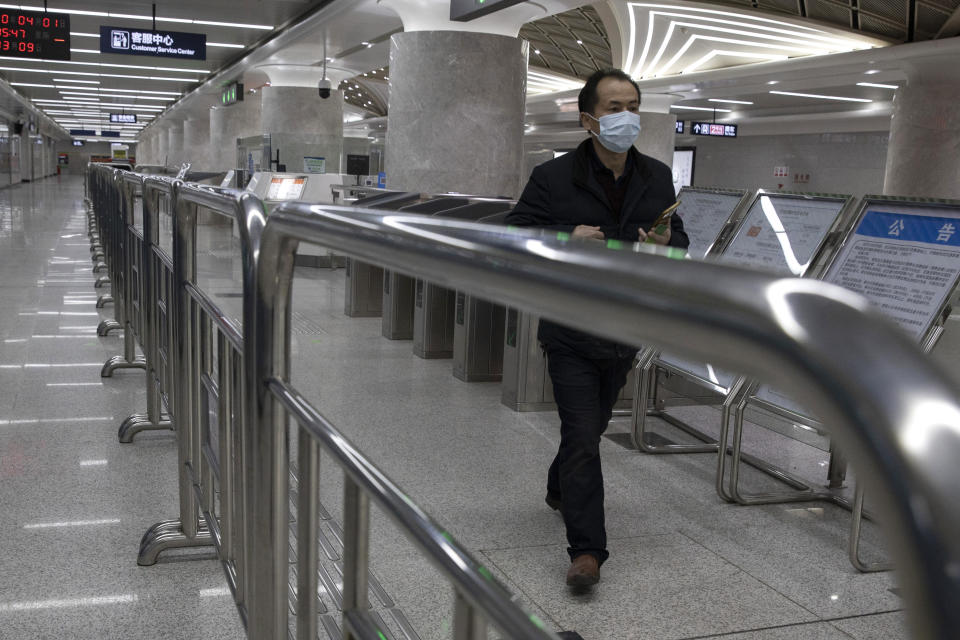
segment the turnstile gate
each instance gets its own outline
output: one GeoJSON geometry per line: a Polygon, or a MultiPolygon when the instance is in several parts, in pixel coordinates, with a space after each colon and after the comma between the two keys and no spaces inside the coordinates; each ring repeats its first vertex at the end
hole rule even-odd
{"type": "MultiPolygon", "coordinates": [[[[414,336],[415,282],[413,278],[396,272],[385,271],[381,293],[383,312],[381,330],[382,336],[392,340],[411,340],[414,336]]],[[[448,198],[440,197],[404,206],[400,210],[406,213],[414,213],[424,215],[435,215],[443,211],[460,207],[469,202],[463,198],[448,198]]]]}
{"type": "MultiPolygon", "coordinates": [[[[350,317],[378,317],[383,313],[384,270],[377,266],[347,258],[345,266],[346,281],[345,286],[345,314],[350,317]]],[[[400,208],[421,198],[419,192],[384,192],[356,200],[353,205],[358,207],[378,209],[389,209],[400,208]]]]}
{"type": "MultiPolygon", "coordinates": [[[[413,353],[422,358],[453,358],[456,320],[457,296],[456,292],[418,279],[415,286],[415,299],[413,325],[413,353]]],[[[436,214],[446,218],[470,221],[478,221],[489,216],[511,210],[514,205],[514,201],[499,199],[475,199],[458,207],[441,211],[436,214]]]]}
{"type": "MultiPolygon", "coordinates": [[[[458,291],[456,295],[453,343],[453,375],[460,380],[471,382],[500,381],[503,375],[506,307],[458,291]]],[[[508,208],[498,213],[481,218],[479,222],[485,224],[502,225],[512,207],[512,203],[508,208]]]]}

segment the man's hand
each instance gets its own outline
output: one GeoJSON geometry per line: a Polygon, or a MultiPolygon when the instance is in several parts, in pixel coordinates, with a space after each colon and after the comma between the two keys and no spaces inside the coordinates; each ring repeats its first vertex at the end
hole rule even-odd
{"type": "Polygon", "coordinates": [[[599,226],[578,225],[572,232],[573,237],[587,238],[603,240],[605,237],[599,226]]]}
{"type": "Polygon", "coordinates": [[[665,232],[661,235],[652,230],[650,232],[646,232],[643,228],[639,228],[638,233],[638,238],[641,243],[646,242],[648,238],[658,245],[666,245],[669,243],[671,236],[671,230],[668,225],[665,232]]]}

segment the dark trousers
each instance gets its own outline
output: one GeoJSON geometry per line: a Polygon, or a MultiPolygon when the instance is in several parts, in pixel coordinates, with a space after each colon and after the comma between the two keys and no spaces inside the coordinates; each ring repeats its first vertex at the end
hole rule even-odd
{"type": "Polygon", "coordinates": [[[602,564],[608,557],[604,515],[604,490],[599,447],[601,437],[608,425],[617,396],[624,385],[634,356],[592,359],[577,351],[559,346],[547,345],[548,368],[561,422],[561,439],[559,449],[548,473],[547,490],[549,495],[562,501],[562,513],[566,528],[570,559],[589,552],[602,564]]]}

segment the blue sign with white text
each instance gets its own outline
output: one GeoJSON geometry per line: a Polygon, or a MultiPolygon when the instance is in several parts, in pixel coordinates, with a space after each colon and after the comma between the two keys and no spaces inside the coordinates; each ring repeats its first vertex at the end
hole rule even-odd
{"type": "Polygon", "coordinates": [[[960,246],[960,236],[957,232],[960,227],[960,220],[953,218],[897,213],[871,210],[866,213],[857,229],[856,234],[864,236],[955,247],[960,246]]]}
{"type": "Polygon", "coordinates": [[[150,30],[126,27],[100,26],[100,52],[127,55],[141,55],[167,57],[192,60],[206,60],[206,34],[150,30]]]}

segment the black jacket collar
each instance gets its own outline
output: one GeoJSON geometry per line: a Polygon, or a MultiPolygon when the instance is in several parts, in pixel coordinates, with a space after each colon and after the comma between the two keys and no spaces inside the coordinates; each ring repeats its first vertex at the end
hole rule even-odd
{"type": "MultiPolygon", "coordinates": [[[[591,152],[592,138],[587,138],[575,150],[572,179],[574,184],[592,193],[600,202],[609,207],[605,193],[593,173],[590,156],[591,152]]],[[[648,187],[652,173],[646,161],[646,157],[638,151],[635,147],[631,147],[628,151],[630,158],[629,164],[632,168],[633,173],[629,184],[627,197],[624,203],[625,211],[632,204],[637,202],[648,187]]],[[[628,216],[622,215],[620,220],[625,221],[628,216]]]]}

